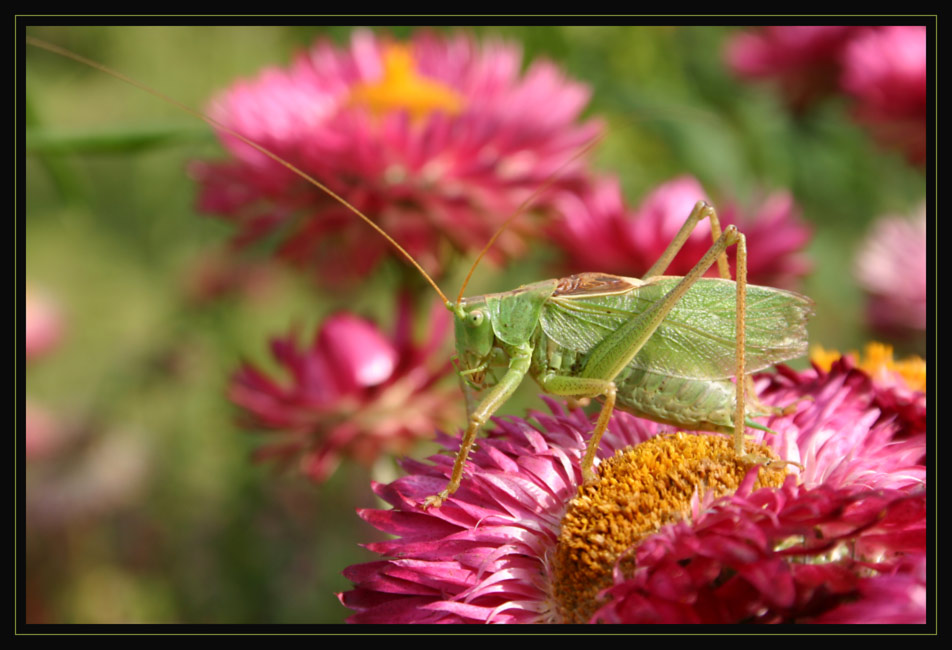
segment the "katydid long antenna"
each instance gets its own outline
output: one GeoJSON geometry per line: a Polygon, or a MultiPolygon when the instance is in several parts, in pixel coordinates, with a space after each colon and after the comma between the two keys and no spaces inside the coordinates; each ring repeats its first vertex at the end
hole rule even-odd
{"type": "Polygon", "coordinates": [[[199,118],[214,128],[232,136],[283,166],[318,188],[347,208],[374,229],[399,251],[420,273],[433,288],[447,306],[451,304],[434,280],[408,252],[379,226],[354,206],[328,187],[281,157],[209,116],[178,101],[138,81],[95,61],[58,46],[27,35],[26,40],[28,44],[68,58],[101,71],[115,78],[147,92],[195,117],[199,118]]]}
{"type": "Polygon", "coordinates": [[[562,170],[590,151],[605,137],[604,133],[596,136],[563,163],[537,188],[519,206],[497,229],[487,242],[474,261],[463,282],[456,300],[457,305],[461,302],[466,288],[479,263],[491,248],[496,240],[516,218],[523,214],[536,199],[555,182],[562,170]]]}

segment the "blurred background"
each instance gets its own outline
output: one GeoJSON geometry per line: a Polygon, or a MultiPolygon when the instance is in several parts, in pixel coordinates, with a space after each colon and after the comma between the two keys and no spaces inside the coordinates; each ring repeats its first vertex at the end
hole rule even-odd
{"type": "MultiPolygon", "coordinates": [[[[27,136],[25,261],[28,309],[36,309],[41,353],[28,353],[25,395],[28,420],[26,503],[26,621],[59,623],[186,622],[331,623],[348,616],[334,594],[350,587],[341,570],[377,556],[359,547],[379,534],[355,515],[355,508],[381,507],[369,489],[370,480],[392,481],[400,472],[389,454],[365,465],[346,460],[322,483],[251,459],[263,439],[239,424],[240,410],[227,399],[233,374],[246,361],[277,379],[282,371],[267,342],[297,328],[305,341],[329,314],[347,309],[391,331],[396,311],[394,261],[364,279],[358,291],[338,292],[268,258],[268,242],[251,247],[237,271],[233,259],[218,261],[235,228],[196,210],[197,187],[188,174],[190,161],[221,158],[219,141],[205,124],[156,98],[89,67],[28,47],[25,62],[27,136]]],[[[523,48],[524,62],[547,59],[592,91],[584,116],[602,119],[606,135],[592,156],[592,167],[616,178],[631,210],[660,185],[687,174],[698,180],[715,204],[730,203],[751,214],[774,192],[789,192],[811,236],[803,250],[810,266],[790,287],[811,296],[818,306],[810,327],[811,343],[846,351],[876,339],[895,345],[897,356],[925,353],[925,330],[883,334],[870,323],[867,293],[856,279],[856,261],[878,219],[892,215],[911,217],[924,210],[926,174],[916,154],[888,144],[857,117],[857,100],[840,91],[803,99],[773,78],[756,79],[728,61],[727,50],[741,29],[706,27],[512,27],[441,31],[503,38],[523,48]]],[[[204,107],[214,94],[268,66],[283,66],[321,37],[345,48],[352,38],[349,28],[174,27],[34,28],[27,33],[95,59],[193,107],[204,107]]],[[[502,291],[551,276],[557,249],[540,240],[514,263],[481,266],[467,294],[502,291]]],[[[537,387],[528,383],[503,413],[538,408],[537,387]]],[[[454,295],[467,265],[447,271],[440,284],[454,295]]],[[[924,291],[924,275],[898,279],[911,292],[924,291]]],[[[402,41],[417,31],[407,27],[376,32],[402,41]]],[[[419,460],[436,449],[425,441],[407,451],[419,460]]]]}

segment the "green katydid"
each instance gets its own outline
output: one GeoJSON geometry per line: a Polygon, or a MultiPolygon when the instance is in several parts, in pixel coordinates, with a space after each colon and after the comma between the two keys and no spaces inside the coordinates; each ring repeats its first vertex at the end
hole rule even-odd
{"type": "MultiPolygon", "coordinates": [[[[508,292],[463,298],[466,284],[482,257],[500,233],[522,210],[513,214],[493,236],[473,265],[456,301],[449,300],[422,267],[378,225],[323,184],[275,154],[215,120],[113,70],[53,45],[28,37],[28,43],[89,65],[153,94],[248,144],[329,194],[386,238],[425,277],[454,316],[458,368],[466,393],[468,421],[447,487],[424,501],[423,508],[440,506],[461,484],[465,462],[480,428],[530,374],[546,393],[572,399],[599,398],[604,402],[581,465],[584,480],[591,480],[599,441],[615,407],[680,428],[732,434],[736,455],[752,463],[768,460],[744,454],[744,427],[766,428],[750,419],[775,412],[747,394],[750,373],[806,353],[806,322],[812,312],[812,300],[794,292],[746,284],[746,244],[744,235],[731,225],[722,232],[714,208],[703,202],[698,203],[658,262],[640,279],[598,273],[588,273],[526,285],[508,292]],[[713,244],[686,277],[662,275],[697,224],[706,218],[710,222],[713,244]],[[737,246],[736,280],[731,281],[725,251],[731,245],[737,246]],[[701,277],[717,261],[720,278],[701,277]],[[485,391],[477,404],[473,391],[485,391]]],[[[573,160],[592,147],[590,142],[573,160]]]]}
{"type": "Polygon", "coordinates": [[[513,291],[458,300],[448,304],[456,318],[456,341],[461,375],[471,388],[489,390],[471,413],[447,488],[427,499],[424,506],[439,506],[460,484],[465,460],[481,425],[507,400],[528,373],[546,393],[571,398],[601,397],[604,403],[581,465],[584,480],[592,479],[595,454],[614,407],[685,429],[732,433],[736,455],[753,463],[768,460],[744,454],[744,426],[766,428],[749,419],[774,412],[747,395],[749,373],[806,353],[806,321],[812,313],[812,300],[794,292],[746,284],[746,244],[744,235],[731,225],[722,234],[714,208],[700,201],[661,257],[642,279],[595,273],[588,273],[526,285],[513,291]],[[709,218],[715,243],[685,277],[661,276],[698,222],[709,218]],[[736,281],[729,280],[725,248],[737,245],[736,281]],[[717,260],[722,278],[701,277],[717,260]]]}

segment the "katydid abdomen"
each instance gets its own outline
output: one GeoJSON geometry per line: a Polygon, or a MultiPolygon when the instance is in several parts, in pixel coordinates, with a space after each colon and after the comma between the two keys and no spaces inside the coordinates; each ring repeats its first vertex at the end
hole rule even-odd
{"type": "Polygon", "coordinates": [[[663,375],[629,367],[615,381],[618,390],[616,407],[641,417],[687,430],[709,431],[724,433],[734,433],[733,414],[735,406],[734,385],[732,381],[699,381],[663,375]]]}
{"type": "MultiPolygon", "coordinates": [[[[628,365],[614,380],[617,390],[616,407],[638,416],[684,429],[728,433],[733,432],[734,384],[728,380],[710,380],[698,381],[645,370],[628,365]]],[[[587,357],[576,350],[563,348],[546,336],[540,326],[536,343],[533,366],[531,372],[535,379],[550,372],[570,376],[576,375],[587,357]]]]}

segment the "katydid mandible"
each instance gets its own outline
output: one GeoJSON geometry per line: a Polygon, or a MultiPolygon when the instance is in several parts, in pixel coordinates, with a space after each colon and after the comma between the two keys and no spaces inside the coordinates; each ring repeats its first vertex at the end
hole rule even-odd
{"type": "MultiPolygon", "coordinates": [[[[439,507],[461,484],[465,463],[480,428],[530,374],[546,393],[572,399],[599,398],[604,402],[581,464],[583,480],[593,479],[595,455],[614,408],[681,428],[732,434],[736,455],[751,464],[769,461],[744,452],[745,426],[766,429],[751,419],[777,412],[748,394],[750,373],[806,353],[806,321],[812,313],[812,300],[794,292],[746,284],[746,240],[733,225],[722,232],[714,208],[700,201],[661,257],[640,279],[599,273],[588,273],[526,285],[508,292],[464,298],[465,282],[456,301],[449,300],[414,258],[374,222],[326,186],[282,158],[213,119],[107,67],[56,46],[28,37],[26,42],[93,67],[151,93],[235,137],[294,172],[344,205],[391,243],[431,285],[454,316],[458,367],[466,395],[468,420],[447,486],[423,501],[423,508],[439,507]],[[662,275],[700,220],[710,222],[713,246],[684,278],[662,275]],[[737,250],[736,280],[731,281],[725,251],[732,244],[737,250]],[[720,278],[701,277],[717,261],[720,278]],[[472,391],[485,391],[477,405],[472,391]]],[[[498,235],[542,192],[538,189],[496,232],[470,270],[470,275],[498,235]]],[[[569,163],[592,148],[594,141],[573,156],[569,163]]]]}

